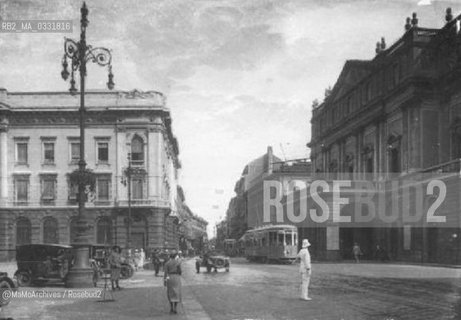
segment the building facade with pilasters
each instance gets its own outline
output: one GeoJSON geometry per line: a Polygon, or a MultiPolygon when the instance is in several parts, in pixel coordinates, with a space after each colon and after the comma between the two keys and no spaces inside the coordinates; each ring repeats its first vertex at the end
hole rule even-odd
{"type": "MultiPolygon", "coordinates": [[[[178,144],[172,132],[170,112],[161,93],[152,91],[142,92],[136,90],[129,92],[102,92],[90,91],[86,93],[85,136],[85,161],[96,177],[95,190],[87,190],[85,208],[90,218],[90,231],[92,243],[99,244],[127,246],[128,236],[131,240],[131,247],[149,249],[170,247],[177,248],[177,211],[175,207],[178,173],[180,168],[178,144]],[[125,171],[129,164],[137,171],[128,180],[125,171]],[[131,220],[131,231],[128,235],[128,224],[131,220]],[[129,196],[128,187],[132,188],[129,196]]],[[[31,243],[72,243],[74,239],[78,212],[77,193],[78,187],[70,182],[69,174],[78,168],[80,141],[78,110],[80,103],[79,97],[65,92],[10,92],[0,88],[0,259],[14,258],[16,245],[31,243]]]]}
{"type": "MultiPolygon", "coordinates": [[[[314,251],[319,259],[351,259],[353,242],[359,243],[366,257],[372,258],[377,245],[384,247],[391,259],[428,263],[461,264],[460,220],[461,210],[459,180],[460,165],[461,81],[461,35],[458,24],[460,16],[453,20],[452,12],[447,11],[445,26],[440,29],[421,28],[415,13],[406,22],[404,35],[388,48],[383,38],[377,43],[376,56],[369,60],[350,60],[346,62],[334,87],[323,103],[314,106],[312,113],[312,139],[309,144],[314,174],[327,181],[352,179],[369,181],[386,196],[385,210],[390,215],[400,210],[399,219],[384,225],[378,216],[365,227],[357,227],[331,222],[321,226],[309,225],[308,235],[316,241],[314,251]],[[430,223],[427,219],[428,212],[440,195],[440,191],[423,193],[422,198],[405,203],[403,197],[393,197],[391,193],[407,187],[427,189],[429,181],[436,179],[443,181],[447,192],[442,204],[437,208],[437,215],[446,217],[447,222],[443,224],[430,223]],[[407,224],[400,214],[409,207],[412,214],[424,213],[421,219],[407,224]],[[391,205],[394,199],[397,210],[391,205]],[[419,205],[421,210],[414,212],[419,205]]],[[[350,204],[342,207],[341,215],[353,215],[356,210],[354,192],[344,193],[350,204]]],[[[327,192],[324,197],[331,203],[332,194],[327,192]]]]}

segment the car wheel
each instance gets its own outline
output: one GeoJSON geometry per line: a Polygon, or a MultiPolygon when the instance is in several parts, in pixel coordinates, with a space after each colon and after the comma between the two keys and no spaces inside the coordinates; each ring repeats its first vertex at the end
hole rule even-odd
{"type": "Polygon", "coordinates": [[[22,271],[17,274],[18,285],[21,286],[30,286],[32,283],[32,278],[28,271],[22,271]]]}
{"type": "Polygon", "coordinates": [[[223,267],[225,263],[223,259],[216,259],[216,263],[215,261],[217,267],[223,267]]]}
{"type": "Polygon", "coordinates": [[[8,280],[4,279],[0,281],[0,307],[3,306],[7,305],[10,301],[10,298],[6,298],[9,296],[7,295],[2,293],[5,291],[12,291],[13,288],[11,284],[8,280]]]}

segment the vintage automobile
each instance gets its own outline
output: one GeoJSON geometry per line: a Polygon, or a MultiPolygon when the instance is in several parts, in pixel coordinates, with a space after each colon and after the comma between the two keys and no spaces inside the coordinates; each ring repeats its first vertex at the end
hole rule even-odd
{"type": "Polygon", "coordinates": [[[17,289],[17,284],[15,280],[8,277],[8,274],[5,272],[0,272],[0,308],[8,304],[10,300],[8,297],[8,295],[4,295],[3,292],[7,290],[14,291],[18,290],[17,289]]]}
{"type": "MultiPolygon", "coordinates": [[[[93,245],[90,249],[90,260],[92,267],[94,271],[93,282],[95,286],[99,278],[103,273],[110,273],[110,267],[108,264],[107,260],[111,252],[112,246],[108,245],[93,245]]],[[[122,263],[121,272],[121,279],[127,279],[132,277],[134,273],[135,269],[133,263],[129,257],[126,257],[124,262],[122,263]]]]}
{"type": "Polygon", "coordinates": [[[214,251],[206,253],[205,253],[196,260],[196,264],[197,274],[199,271],[200,267],[205,267],[207,271],[207,272],[211,272],[213,268],[216,273],[218,269],[222,269],[223,267],[228,273],[230,269],[230,259],[228,256],[222,255],[218,252],[214,251]]]}
{"type": "Polygon", "coordinates": [[[14,275],[17,279],[19,286],[28,286],[32,284],[42,284],[49,281],[66,283],[67,274],[73,263],[73,258],[72,247],[67,245],[51,244],[29,244],[27,245],[21,245],[16,247],[16,252],[17,270],[14,275]]]}

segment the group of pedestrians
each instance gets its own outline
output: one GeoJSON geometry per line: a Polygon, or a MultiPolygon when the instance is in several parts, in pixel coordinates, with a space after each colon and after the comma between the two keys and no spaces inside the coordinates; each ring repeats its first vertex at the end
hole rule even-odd
{"type": "MultiPolygon", "coordinates": [[[[376,245],[374,255],[374,259],[383,262],[388,261],[390,260],[389,256],[387,252],[384,248],[379,245],[376,245]]],[[[360,263],[360,257],[364,255],[358,243],[356,242],[355,241],[352,251],[354,258],[354,259],[356,263],[360,263]]]]}
{"type": "MultiPolygon", "coordinates": [[[[173,250],[166,256],[164,251],[161,255],[159,251],[155,251],[152,256],[152,262],[154,266],[156,276],[158,276],[159,270],[162,263],[161,258],[163,258],[163,267],[164,275],[163,277],[164,285],[167,289],[167,295],[170,305],[170,314],[177,314],[177,306],[181,299],[181,282],[180,278],[182,273],[181,264],[181,260],[177,251],[173,250]]],[[[111,280],[112,290],[119,290],[123,289],[119,285],[120,275],[123,259],[121,254],[121,250],[119,246],[113,246],[108,258],[108,262],[111,273],[111,280]]]]}

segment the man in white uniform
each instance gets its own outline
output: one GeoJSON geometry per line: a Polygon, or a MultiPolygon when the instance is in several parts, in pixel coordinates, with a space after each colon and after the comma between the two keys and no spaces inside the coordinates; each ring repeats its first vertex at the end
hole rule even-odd
{"type": "Polygon", "coordinates": [[[311,272],[311,261],[310,254],[307,248],[311,245],[308,240],[309,239],[304,239],[302,243],[302,248],[299,252],[297,256],[300,260],[300,265],[299,270],[301,274],[302,279],[301,288],[301,300],[305,300],[307,301],[312,300],[308,295],[308,288],[310,280],[311,272]]]}

